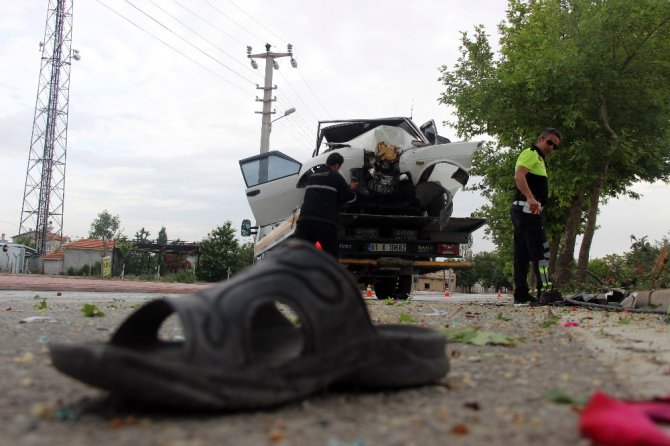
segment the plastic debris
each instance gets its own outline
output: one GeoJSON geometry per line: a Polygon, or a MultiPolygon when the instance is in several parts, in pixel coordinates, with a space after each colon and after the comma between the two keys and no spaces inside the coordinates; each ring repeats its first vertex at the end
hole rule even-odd
{"type": "Polygon", "coordinates": [[[54,323],[59,322],[55,319],[50,317],[42,316],[32,316],[25,318],[18,322],[21,323],[44,323],[42,322],[50,323],[54,323]]]}
{"type": "Polygon", "coordinates": [[[447,312],[444,310],[434,309],[436,308],[431,307],[432,311],[433,309],[432,313],[426,313],[423,315],[428,316],[443,316],[447,315],[447,312]]]}
{"type": "Polygon", "coordinates": [[[670,446],[670,437],[654,424],[653,420],[668,422],[670,418],[670,398],[656,402],[640,402],[634,403],[617,400],[602,392],[595,392],[580,416],[579,427],[582,434],[598,444],[625,446],[647,445],[662,446],[670,446]]]}

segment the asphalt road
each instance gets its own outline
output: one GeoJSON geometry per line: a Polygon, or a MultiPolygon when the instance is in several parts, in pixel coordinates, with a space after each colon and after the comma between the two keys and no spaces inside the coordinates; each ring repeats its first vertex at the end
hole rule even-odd
{"type": "Polygon", "coordinates": [[[378,392],[332,391],[271,410],[213,414],[161,413],[117,400],[58,373],[50,364],[47,347],[50,342],[105,342],[122,321],[142,303],[164,294],[178,299],[181,293],[20,290],[0,290],[0,395],[0,445],[118,445],[203,446],[211,444],[361,446],[386,445],[536,445],[586,445],[577,428],[580,406],[597,388],[620,398],[637,399],[670,394],[670,325],[657,315],[605,313],[579,308],[515,307],[507,296],[416,293],[410,301],[393,303],[374,299],[365,299],[374,323],[412,323],[439,329],[480,329],[507,336],[513,341],[509,346],[448,343],[451,371],[440,383],[407,390],[378,392]],[[83,317],[83,304],[97,305],[104,317],[83,317]],[[550,397],[558,392],[575,400],[570,404],[559,404],[550,397]]]}

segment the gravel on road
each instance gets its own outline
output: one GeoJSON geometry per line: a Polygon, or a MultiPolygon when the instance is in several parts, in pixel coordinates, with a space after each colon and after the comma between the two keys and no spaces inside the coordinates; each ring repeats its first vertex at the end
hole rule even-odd
{"type": "Polygon", "coordinates": [[[272,410],[194,415],[159,413],[119,401],[58,373],[50,364],[47,346],[50,342],[87,342],[108,340],[112,332],[136,307],[158,295],[141,293],[57,292],[0,291],[0,333],[3,340],[0,359],[0,423],[3,445],[117,445],[203,446],[211,444],[361,446],[386,445],[587,445],[577,428],[580,407],[597,388],[625,400],[670,395],[670,325],[659,315],[611,313],[571,307],[516,307],[506,299],[481,303],[443,300],[395,302],[365,300],[375,323],[411,323],[447,331],[452,338],[447,347],[452,370],[439,384],[397,391],[372,392],[332,391],[272,410]],[[94,305],[105,316],[85,317],[81,310],[85,304],[94,305]],[[502,345],[472,343],[475,332],[486,336],[502,345]]]}

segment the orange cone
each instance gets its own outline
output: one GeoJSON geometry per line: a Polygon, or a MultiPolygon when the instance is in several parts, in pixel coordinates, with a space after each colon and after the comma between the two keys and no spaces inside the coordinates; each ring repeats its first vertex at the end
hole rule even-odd
{"type": "Polygon", "coordinates": [[[371,298],[372,296],[372,292],[371,285],[368,284],[366,292],[366,297],[371,298]]]}

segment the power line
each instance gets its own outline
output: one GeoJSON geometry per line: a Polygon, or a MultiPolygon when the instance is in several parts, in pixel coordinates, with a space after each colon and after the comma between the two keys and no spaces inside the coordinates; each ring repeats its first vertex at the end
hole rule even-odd
{"type": "Polygon", "coordinates": [[[112,12],[128,22],[143,32],[149,35],[161,43],[187,59],[219,78],[223,80],[241,91],[246,93],[248,90],[231,81],[225,78],[218,73],[207,67],[176,48],[169,44],[152,33],[143,28],[139,25],[104,3],[100,0],[95,0],[100,4],[112,12]]]}
{"type": "MultiPolygon", "coordinates": [[[[251,15],[241,8],[231,0],[229,0],[230,3],[240,11],[244,14],[250,18],[264,29],[274,36],[281,40],[285,45],[289,42],[284,39],[283,39],[251,15]]],[[[210,2],[206,0],[207,4],[208,3],[210,2]]]]}
{"type": "Polygon", "coordinates": [[[169,32],[177,37],[204,55],[225,68],[247,82],[254,84],[254,82],[246,78],[242,75],[198,47],[184,38],[162,23],[138,7],[129,0],[125,0],[125,2],[154,22],[165,29],[169,32]]]}
{"type": "Polygon", "coordinates": [[[184,9],[188,12],[222,33],[228,37],[234,40],[241,45],[245,46],[247,44],[240,40],[232,34],[230,34],[201,16],[194,12],[190,9],[183,5],[179,1],[175,0],[174,1],[176,4],[184,9]]]}
{"type": "Polygon", "coordinates": [[[326,113],[330,119],[333,119],[328,111],[321,101],[312,88],[305,78],[302,74],[300,70],[298,70],[298,72],[305,83],[323,109],[326,113]]]}
{"type": "Polygon", "coordinates": [[[254,33],[243,26],[236,21],[207,0],[205,0],[205,4],[206,3],[212,8],[227,19],[255,38],[257,39],[259,43],[264,43],[264,39],[263,39],[255,34],[254,33]]]}
{"type": "MultiPolygon", "coordinates": [[[[131,20],[121,14],[99,0],[96,0],[102,5],[139,29],[148,34],[174,51],[223,80],[234,86],[239,90],[248,93],[248,90],[230,81],[169,44],[131,20]]],[[[148,18],[163,28],[200,52],[248,82],[254,83],[213,57],[209,54],[171,29],[149,14],[138,7],[128,0],[124,1],[148,18]]],[[[309,125],[302,116],[302,113],[297,113],[294,117],[298,119],[291,120],[291,126],[297,130],[301,137],[309,141],[312,139],[311,135],[313,126],[309,125]]],[[[211,45],[218,49],[227,56],[237,60],[217,45],[206,38],[163,8],[156,4],[153,0],[148,0],[155,6],[176,21],[211,45]]],[[[319,121],[309,107],[293,87],[288,79],[280,72],[293,92],[316,121],[319,121]]],[[[230,36],[217,27],[208,22],[183,5],[175,0],[177,4],[188,12],[209,24],[225,35],[230,36]]],[[[248,72],[256,73],[248,68],[248,72]]],[[[234,5],[239,9],[238,5],[234,5]]]]}
{"type": "MultiPolygon", "coordinates": [[[[264,29],[274,36],[285,43],[287,43],[287,41],[279,36],[262,23],[255,18],[231,0],[228,0],[232,5],[264,29]]],[[[327,109],[299,69],[298,70],[301,78],[321,107],[329,118],[332,119],[332,117],[327,109]]],[[[205,0],[206,3],[223,15],[229,20],[236,24],[246,31],[248,32],[261,41],[263,40],[241,25],[210,3],[209,0],[205,0]]],[[[309,110],[308,111],[314,116],[314,113],[309,110]]],[[[299,96],[299,100],[304,103],[299,96]]]]}
{"type": "Polygon", "coordinates": [[[303,100],[302,98],[293,87],[286,76],[279,69],[281,75],[287,83],[288,84],[290,89],[294,92],[298,99],[311,115],[317,120],[316,116],[309,107],[303,100]]]}
{"type": "MultiPolygon", "coordinates": [[[[159,5],[152,0],[148,0],[151,3],[170,17],[195,34],[203,40],[208,43],[233,60],[246,68],[246,65],[239,61],[239,58],[233,56],[221,48],[216,44],[208,39],[190,26],[179,19],[159,5]]],[[[248,70],[251,72],[253,70],[248,70]]]]}

